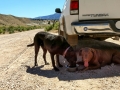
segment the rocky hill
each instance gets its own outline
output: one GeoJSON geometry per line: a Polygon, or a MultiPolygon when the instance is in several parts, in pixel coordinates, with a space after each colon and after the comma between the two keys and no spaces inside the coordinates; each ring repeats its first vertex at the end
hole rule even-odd
{"type": "Polygon", "coordinates": [[[28,18],[18,17],[12,15],[8,15],[0,14],[0,26],[11,26],[9,25],[15,26],[19,26],[17,25],[22,26],[33,23],[33,21],[32,20],[28,18]]]}

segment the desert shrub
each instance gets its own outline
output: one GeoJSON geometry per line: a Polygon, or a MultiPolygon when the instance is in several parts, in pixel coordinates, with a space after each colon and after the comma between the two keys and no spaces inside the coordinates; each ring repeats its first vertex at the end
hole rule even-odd
{"type": "Polygon", "coordinates": [[[32,27],[28,26],[26,27],[27,31],[31,30],[31,28],[32,27]]]}
{"type": "Polygon", "coordinates": [[[8,29],[9,34],[16,32],[15,31],[15,27],[13,26],[9,26],[8,29]]]}
{"type": "Polygon", "coordinates": [[[36,29],[37,29],[37,26],[34,26],[31,28],[36,29]]]}
{"type": "Polygon", "coordinates": [[[55,22],[54,26],[53,27],[54,30],[58,30],[59,28],[59,22],[55,22]]]}
{"type": "Polygon", "coordinates": [[[6,27],[2,26],[4,27],[0,27],[0,34],[5,34],[6,30],[6,27]]]}
{"type": "Polygon", "coordinates": [[[53,30],[58,30],[59,28],[59,22],[55,22],[54,24],[48,25],[47,25],[44,27],[45,31],[49,31],[55,29],[53,30]]]}
{"type": "MultiPolygon", "coordinates": [[[[25,31],[36,29],[40,29],[46,27],[44,26],[1,26],[0,29],[0,34],[5,34],[5,32],[8,32],[10,34],[17,32],[16,31],[20,32],[25,31]]],[[[47,27],[47,31],[48,30],[51,28],[52,30],[52,27],[47,27]]]]}
{"type": "Polygon", "coordinates": [[[22,30],[21,26],[17,26],[16,30],[20,32],[22,32],[22,30]]]}
{"type": "Polygon", "coordinates": [[[4,33],[3,32],[3,31],[0,27],[0,34],[4,33]]]}
{"type": "Polygon", "coordinates": [[[49,25],[45,27],[45,31],[49,31],[52,30],[53,26],[54,25],[49,25]]]}
{"type": "Polygon", "coordinates": [[[22,31],[27,31],[27,28],[26,27],[22,27],[22,31]]]}

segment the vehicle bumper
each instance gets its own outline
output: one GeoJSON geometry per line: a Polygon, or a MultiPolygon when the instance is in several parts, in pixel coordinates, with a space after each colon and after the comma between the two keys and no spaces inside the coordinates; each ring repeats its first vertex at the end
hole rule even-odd
{"type": "Polygon", "coordinates": [[[72,29],[74,32],[75,33],[81,35],[91,35],[95,34],[99,35],[104,34],[105,35],[109,35],[113,36],[114,34],[114,36],[118,35],[116,36],[120,35],[120,29],[117,29],[115,26],[115,24],[113,20],[108,20],[110,21],[87,21],[75,22],[71,23],[72,29]]]}

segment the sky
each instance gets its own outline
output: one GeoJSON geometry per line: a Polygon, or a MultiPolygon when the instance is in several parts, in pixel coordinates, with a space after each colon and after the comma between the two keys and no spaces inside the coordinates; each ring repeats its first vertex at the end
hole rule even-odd
{"type": "Polygon", "coordinates": [[[48,15],[56,13],[55,12],[55,8],[59,8],[62,9],[64,4],[65,0],[0,0],[0,14],[11,15],[19,17],[35,18],[36,17],[40,16],[44,16],[48,15]]]}

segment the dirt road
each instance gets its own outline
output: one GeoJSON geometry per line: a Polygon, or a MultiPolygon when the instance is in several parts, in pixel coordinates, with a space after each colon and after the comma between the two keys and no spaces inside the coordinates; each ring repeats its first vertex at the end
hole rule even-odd
{"type": "MultiPolygon", "coordinates": [[[[33,68],[34,62],[34,47],[27,48],[26,45],[32,43],[34,35],[41,30],[30,30],[32,31],[28,31],[19,33],[12,34],[0,35],[0,90],[92,90],[119,90],[120,88],[120,66],[117,66],[113,64],[108,66],[103,67],[100,69],[87,71],[85,72],[70,72],[66,71],[65,65],[63,62],[65,61],[63,57],[61,56],[61,63],[65,66],[63,67],[62,69],[61,67],[59,72],[55,72],[52,68],[51,61],[49,53],[47,53],[47,61],[51,64],[49,65],[44,65],[44,62],[42,56],[42,50],[40,50],[38,57],[38,61],[39,67],[33,68]]],[[[120,41],[112,41],[111,39],[107,40],[110,41],[114,42],[118,44],[120,43],[120,41]]]]}

